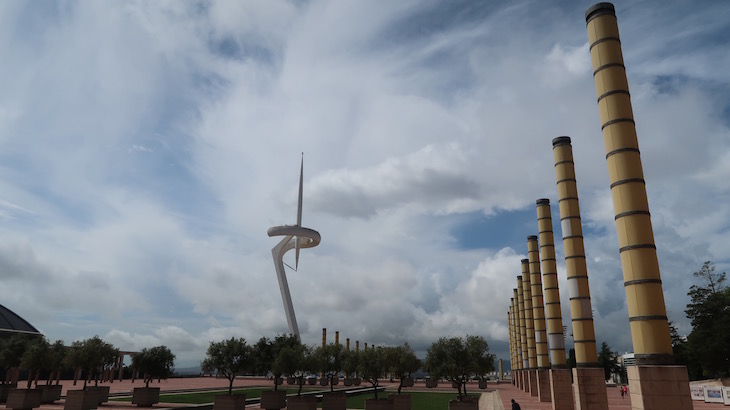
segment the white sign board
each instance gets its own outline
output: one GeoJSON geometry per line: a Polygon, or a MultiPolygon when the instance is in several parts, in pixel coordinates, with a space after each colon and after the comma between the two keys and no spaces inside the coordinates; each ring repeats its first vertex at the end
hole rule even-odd
{"type": "Polygon", "coordinates": [[[705,398],[705,402],[712,403],[723,403],[724,401],[723,399],[722,386],[704,386],[705,398]]]}
{"type": "Polygon", "coordinates": [[[723,396],[724,404],[726,405],[730,405],[730,387],[724,387],[722,388],[723,392],[723,396]]]}
{"type": "Polygon", "coordinates": [[[691,395],[692,400],[699,400],[704,401],[705,398],[704,387],[705,386],[701,385],[693,384],[695,385],[690,385],[691,395]]]}

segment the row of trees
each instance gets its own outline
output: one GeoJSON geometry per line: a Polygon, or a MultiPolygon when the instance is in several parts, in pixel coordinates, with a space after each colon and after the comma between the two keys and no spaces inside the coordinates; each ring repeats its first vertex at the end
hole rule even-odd
{"type": "Polygon", "coordinates": [[[680,337],[675,327],[671,326],[673,351],[677,363],[687,365],[690,380],[696,380],[706,378],[713,378],[730,377],[730,290],[725,283],[726,279],[726,272],[716,272],[714,264],[710,261],[706,261],[699,270],[693,273],[694,277],[700,279],[701,283],[697,285],[692,285],[688,293],[690,300],[685,312],[691,322],[692,328],[691,332],[686,338],[680,337]]]}
{"type": "MultiPolygon", "coordinates": [[[[4,385],[14,382],[7,372],[13,368],[21,368],[28,371],[27,387],[30,388],[34,380],[37,386],[42,371],[46,372],[46,384],[58,383],[63,369],[80,370],[84,383],[83,388],[86,388],[88,380],[94,380],[96,386],[104,372],[110,372],[117,364],[120,350],[96,336],[72,343],[71,347],[66,347],[61,339],[51,344],[44,336],[28,335],[15,335],[9,338],[0,339],[0,377],[4,385]]],[[[132,367],[146,376],[145,381],[149,383],[150,377],[159,378],[169,377],[174,369],[174,355],[166,346],[144,349],[132,356],[132,367]]]]}
{"type": "MultiPolygon", "coordinates": [[[[348,379],[361,378],[371,384],[376,398],[380,378],[387,377],[399,379],[398,393],[411,379],[411,375],[423,365],[407,342],[400,346],[367,348],[362,351],[348,350],[342,345],[333,343],[317,347],[303,345],[295,336],[279,335],[272,340],[265,338],[250,346],[244,338],[233,338],[218,342],[211,342],[201,366],[202,370],[207,373],[215,372],[229,379],[229,394],[231,394],[236,375],[244,373],[266,374],[270,372],[274,378],[274,390],[278,387],[280,378],[287,377],[296,380],[300,395],[305,378],[318,373],[324,375],[333,390],[333,381],[341,375],[348,379]]],[[[444,378],[457,386],[460,400],[466,393],[466,381],[475,378],[482,378],[489,372],[494,370],[494,355],[490,354],[488,344],[482,336],[468,336],[464,338],[443,338],[434,343],[428,351],[424,367],[434,379],[444,378]]]]}

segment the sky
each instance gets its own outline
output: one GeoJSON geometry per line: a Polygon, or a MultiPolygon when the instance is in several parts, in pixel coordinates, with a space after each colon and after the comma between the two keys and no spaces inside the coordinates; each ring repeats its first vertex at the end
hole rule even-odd
{"type": "MultiPolygon", "coordinates": [[[[528,236],[537,234],[535,200],[551,199],[561,287],[566,288],[551,140],[564,134],[572,138],[597,339],[620,353],[633,351],[584,16],[591,2],[370,0],[122,1],[0,1],[0,303],[29,321],[52,341],[72,342],[97,335],[125,352],[166,344],[177,357],[176,367],[199,365],[210,342],[240,336],[251,342],[288,331],[270,249],[280,240],[266,236],[268,227],[295,223],[300,161],[304,151],[303,225],[321,232],[321,245],[301,252],[298,271],[286,273],[304,343],[320,344],[322,328],[362,344],[397,345],[407,341],[422,355],[441,336],[483,335],[498,358],[509,360],[507,313],[528,236]]],[[[615,1],[669,318],[684,335],[692,330],[684,314],[694,273],[709,259],[723,272],[730,266],[730,1],[623,1],[615,1]]],[[[563,317],[568,319],[567,291],[562,291],[563,317]]]]}

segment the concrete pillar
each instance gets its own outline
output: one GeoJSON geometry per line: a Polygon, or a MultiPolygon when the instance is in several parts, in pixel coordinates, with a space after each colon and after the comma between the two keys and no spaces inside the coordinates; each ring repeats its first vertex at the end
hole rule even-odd
{"type": "Polygon", "coordinates": [[[574,394],[576,409],[607,410],[608,406],[603,369],[598,367],[596,345],[585,255],[572,149],[570,138],[564,136],[553,139],[553,149],[558,192],[566,267],[570,300],[570,306],[577,368],[573,369],[574,381],[574,394]]]}
{"type": "Polygon", "coordinates": [[[498,367],[497,380],[499,381],[503,379],[503,372],[504,374],[503,367],[503,360],[500,358],[498,361],[498,367]]]}
{"type": "Polygon", "coordinates": [[[535,334],[536,355],[537,369],[536,373],[537,385],[537,394],[541,402],[550,402],[551,400],[549,377],[549,370],[550,366],[546,333],[545,313],[542,286],[538,240],[538,236],[532,235],[527,237],[528,261],[528,267],[529,271],[533,312],[533,318],[535,334]]]}
{"type": "Polygon", "coordinates": [[[359,342],[360,341],[356,341],[355,344],[355,351],[358,352],[360,351],[359,342]]]}
{"type": "Polygon", "coordinates": [[[350,339],[348,338],[346,338],[346,350],[349,351],[350,349],[350,339]]]}
{"type": "Polygon", "coordinates": [[[553,410],[573,410],[572,378],[571,371],[567,365],[565,350],[562,315],[556,263],[551,209],[549,199],[538,199],[536,202],[539,239],[540,258],[542,271],[547,332],[551,364],[550,377],[551,398],[553,410]]]}
{"type": "MultiPolygon", "coordinates": [[[[598,3],[587,10],[585,15],[603,136],[615,217],[633,346],[637,365],[654,367],[673,364],[671,340],[644,179],[624,62],[614,5],[610,3],[598,3]]],[[[633,385],[630,377],[630,389],[632,397],[632,406],[637,409],[654,408],[655,400],[665,400],[670,409],[692,409],[686,368],[672,366],[660,380],[650,376],[658,372],[639,369],[629,371],[634,377],[633,385]],[[644,380],[651,381],[651,388],[640,388],[644,380]],[[677,378],[665,378],[670,374],[677,378]]]]}
{"type": "Polygon", "coordinates": [[[336,331],[335,334],[335,344],[338,345],[339,345],[339,331],[336,331]]]}
{"type": "Polygon", "coordinates": [[[322,346],[324,347],[326,344],[326,332],[327,334],[326,328],[323,328],[322,331],[322,346]]]}
{"type": "Polygon", "coordinates": [[[535,340],[535,333],[532,306],[532,301],[529,268],[529,264],[527,259],[521,259],[522,271],[522,276],[524,307],[525,322],[527,339],[528,355],[528,387],[527,391],[533,396],[537,396],[537,385],[536,372],[537,364],[535,340]]]}
{"type": "Polygon", "coordinates": [[[527,392],[529,389],[529,384],[525,383],[528,380],[525,373],[529,370],[528,349],[524,303],[523,284],[523,280],[522,276],[517,276],[518,313],[520,330],[521,346],[521,378],[522,384],[521,388],[527,392]]]}

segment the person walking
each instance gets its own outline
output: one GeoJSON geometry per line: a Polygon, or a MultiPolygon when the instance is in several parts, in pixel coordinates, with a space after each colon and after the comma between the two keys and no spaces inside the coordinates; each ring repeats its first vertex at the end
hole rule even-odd
{"type": "Polygon", "coordinates": [[[620,393],[623,400],[625,394],[624,390],[624,386],[619,386],[620,390],[620,393]]]}
{"type": "Polygon", "coordinates": [[[628,394],[628,389],[626,385],[624,385],[622,389],[622,396],[628,394]]]}
{"type": "Polygon", "coordinates": [[[521,408],[519,404],[513,399],[511,399],[512,406],[512,410],[521,410],[521,408]]]}

